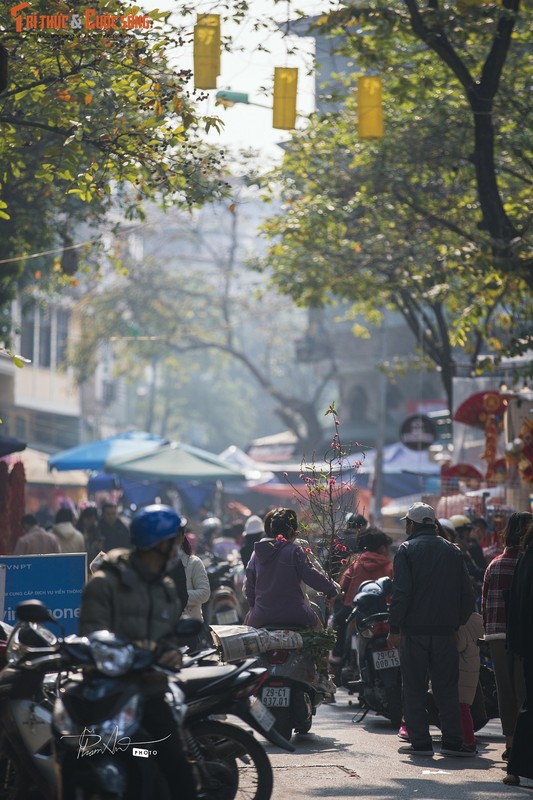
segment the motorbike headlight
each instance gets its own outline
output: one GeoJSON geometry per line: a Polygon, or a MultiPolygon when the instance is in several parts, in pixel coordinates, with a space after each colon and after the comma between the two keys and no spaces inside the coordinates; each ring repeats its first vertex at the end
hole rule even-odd
{"type": "Polygon", "coordinates": [[[99,641],[91,641],[91,652],[98,671],[107,676],[113,677],[123,675],[131,668],[134,658],[134,649],[132,645],[128,644],[124,644],[120,646],[116,646],[116,644],[99,641]]]}
{"type": "Polygon", "coordinates": [[[69,714],[61,701],[56,702],[53,713],[53,727],[64,744],[69,747],[83,748],[86,754],[90,752],[92,748],[102,747],[101,742],[107,741],[111,738],[116,739],[126,736],[136,728],[142,712],[141,695],[135,694],[130,697],[125,705],[116,716],[98,723],[83,724],[74,721],[69,714]]]}
{"type": "Polygon", "coordinates": [[[91,724],[91,732],[96,735],[102,738],[113,736],[119,738],[128,735],[133,727],[136,727],[142,711],[141,698],[139,694],[135,694],[130,697],[126,704],[116,716],[100,723],[91,724]]]}

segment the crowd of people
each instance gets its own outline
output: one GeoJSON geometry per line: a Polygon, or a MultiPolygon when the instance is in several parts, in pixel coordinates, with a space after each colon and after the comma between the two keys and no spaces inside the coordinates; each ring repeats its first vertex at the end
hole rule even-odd
{"type": "Polygon", "coordinates": [[[35,514],[27,514],[22,517],[21,524],[24,533],[17,541],[12,555],[48,554],[53,553],[87,553],[89,562],[100,552],[107,552],[113,549],[131,546],[129,528],[119,517],[117,504],[110,502],[103,502],[100,512],[95,506],[89,505],[82,509],[78,517],[70,507],[60,507],[55,514],[53,521],[47,528],[41,527],[35,514]]]}
{"type": "MultiPolygon", "coordinates": [[[[354,598],[364,582],[387,576],[392,579],[388,647],[399,651],[404,719],[398,735],[404,742],[398,752],[415,756],[432,756],[434,751],[427,706],[428,685],[438,710],[442,736],[440,752],[446,756],[467,757],[478,755],[471,710],[479,679],[479,640],[483,638],[490,649],[505,747],[501,757],[508,764],[504,783],[518,785],[521,777],[533,778],[531,756],[533,727],[529,710],[533,695],[533,636],[533,514],[526,512],[512,513],[503,532],[500,551],[483,549],[487,521],[462,515],[437,520],[433,507],[421,502],[412,505],[405,516],[405,539],[391,557],[392,538],[358,514],[349,514],[335,546],[317,553],[301,535],[295,510],[279,508],[248,517],[242,525],[224,530],[218,517],[206,516],[196,535],[187,532],[187,522],[168,506],[150,505],[135,515],[130,527],[122,520],[114,503],[85,507],[77,518],[70,508],[59,508],[49,531],[41,527],[32,513],[22,518],[23,533],[15,547],[14,555],[87,552],[89,562],[96,558],[94,572],[84,588],[79,631],[85,634],[103,627],[161,650],[162,663],[179,664],[180,656],[172,632],[173,621],[183,615],[203,622],[202,608],[212,593],[204,562],[194,551],[204,555],[214,552],[240,554],[245,571],[244,594],[249,608],[245,623],[255,627],[273,625],[334,626],[338,640],[329,657],[332,672],[341,659],[347,619],[354,598]],[[309,598],[311,589],[324,599],[321,608],[309,598]]],[[[154,703],[154,717],[145,722],[150,729],[167,721],[162,703],[154,703]]],[[[186,768],[180,758],[163,766],[169,777],[186,768]]],[[[201,634],[187,642],[192,650],[199,648],[204,641],[201,634]]],[[[185,797],[194,797],[194,789],[185,782],[185,797]]]]}

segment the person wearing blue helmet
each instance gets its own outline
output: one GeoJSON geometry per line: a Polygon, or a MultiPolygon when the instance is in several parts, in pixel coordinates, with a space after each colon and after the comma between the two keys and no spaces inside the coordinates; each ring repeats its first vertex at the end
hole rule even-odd
{"type": "MultiPolygon", "coordinates": [[[[79,635],[88,635],[97,630],[108,630],[131,641],[137,646],[159,652],[158,663],[169,668],[181,666],[181,655],[175,629],[182,611],[174,581],[165,573],[181,524],[181,519],[177,512],[169,506],[156,504],[141,509],[133,519],[130,528],[132,549],[120,548],[112,550],[103,557],[97,569],[84,588],[80,613],[79,635]]],[[[158,764],[172,792],[179,786],[179,800],[193,800],[197,797],[192,770],[181,748],[179,733],[170,708],[165,699],[166,681],[155,683],[147,682],[144,696],[149,698],[144,707],[142,728],[152,734],[154,740],[166,739],[158,742],[158,764]]]]}

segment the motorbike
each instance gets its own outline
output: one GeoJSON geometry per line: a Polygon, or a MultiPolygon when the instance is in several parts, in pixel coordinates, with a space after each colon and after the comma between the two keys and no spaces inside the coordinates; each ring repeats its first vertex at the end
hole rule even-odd
{"type": "MultiPolygon", "coordinates": [[[[276,728],[285,739],[290,740],[293,733],[306,734],[311,730],[313,718],[328,692],[336,689],[327,685],[324,677],[317,670],[314,657],[301,649],[291,648],[273,648],[257,656],[258,663],[268,669],[268,674],[261,687],[261,701],[274,715],[276,722],[276,728]]],[[[283,636],[289,630],[297,631],[301,629],[288,627],[280,632],[275,628],[265,626],[265,629],[283,636]]]]}
{"type": "MultiPolygon", "coordinates": [[[[184,660],[189,665],[178,675],[155,665],[154,652],[139,649],[107,632],[97,632],[89,637],[68,637],[60,641],[37,623],[52,621],[46,608],[35,600],[17,607],[25,621],[19,627],[43,634],[38,648],[12,647],[12,662],[18,652],[18,672],[35,675],[34,696],[39,699],[39,681],[43,671],[53,666],[62,670],[61,691],[49,691],[41,731],[50,775],[38,799],[55,797],[53,743],[61,770],[64,800],[71,798],[167,798],[166,787],[150,757],[158,744],[135,747],[132,737],[138,738],[142,707],[141,672],[149,670],[163,673],[168,684],[170,704],[179,726],[184,751],[191,763],[202,797],[229,800],[241,796],[258,800],[269,800],[272,788],[272,772],[267,755],[252,734],[239,727],[207,718],[211,713],[236,714],[252,727],[278,746],[293,749],[274,729],[274,718],[253,696],[266,671],[255,669],[253,659],[231,667],[213,664],[210,651],[184,660]]],[[[22,800],[33,797],[24,783],[6,797],[22,800]]],[[[182,636],[191,636],[189,628],[201,624],[191,619],[180,622],[182,636]]]]}
{"type": "Polygon", "coordinates": [[[22,620],[11,629],[2,657],[5,666],[0,673],[0,796],[5,800],[51,800],[56,797],[56,779],[51,737],[51,720],[54,701],[58,691],[59,676],[54,670],[56,665],[55,656],[56,637],[47,629],[28,620],[22,620]]]}
{"type": "Polygon", "coordinates": [[[389,648],[387,644],[389,624],[388,600],[391,590],[391,579],[386,577],[373,581],[365,581],[354,598],[351,611],[347,620],[345,652],[341,669],[341,682],[350,692],[359,694],[359,703],[364,712],[363,718],[370,709],[390,720],[394,726],[399,727],[402,719],[401,684],[400,663],[398,650],[389,648]]]}
{"type": "Polygon", "coordinates": [[[213,555],[211,559],[207,564],[206,568],[211,590],[211,596],[203,608],[204,619],[207,625],[229,625],[242,623],[246,613],[246,605],[242,591],[243,576],[244,572],[242,562],[238,561],[219,560],[213,555]]]}
{"type": "MultiPolygon", "coordinates": [[[[391,579],[386,577],[377,580],[364,582],[353,601],[352,610],[348,618],[344,653],[341,671],[341,682],[350,692],[359,694],[359,704],[364,709],[363,718],[370,709],[389,719],[395,727],[399,727],[402,721],[401,678],[399,654],[397,650],[388,648],[386,639],[389,631],[388,599],[391,591],[391,579]]],[[[490,720],[499,716],[495,679],[487,645],[480,640],[480,676],[475,698],[471,710],[475,731],[480,730],[490,720]]],[[[438,712],[432,693],[427,691],[427,707],[430,724],[439,726],[438,712]]]]}

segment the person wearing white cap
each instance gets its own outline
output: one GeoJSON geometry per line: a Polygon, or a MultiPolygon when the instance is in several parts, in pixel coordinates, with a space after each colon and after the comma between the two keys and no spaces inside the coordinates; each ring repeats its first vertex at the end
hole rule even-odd
{"type": "Polygon", "coordinates": [[[265,534],[263,519],[257,515],[252,515],[247,518],[244,526],[244,530],[243,534],[244,538],[244,543],[240,550],[241,560],[245,568],[254,550],[255,543],[259,541],[265,534]]]}
{"type": "Polygon", "coordinates": [[[402,677],[405,723],[409,734],[410,744],[399,747],[399,752],[411,755],[433,756],[433,748],[426,705],[427,680],[429,676],[440,719],[442,735],[441,754],[452,756],[474,756],[476,749],[463,743],[458,690],[459,664],[455,633],[468,619],[476,607],[471,585],[460,551],[457,547],[437,534],[435,510],[425,503],[417,502],[410,507],[404,518],[407,538],[400,546],[394,559],[393,593],[390,609],[390,632],[387,645],[392,649],[399,648],[400,664],[402,677]]]}

